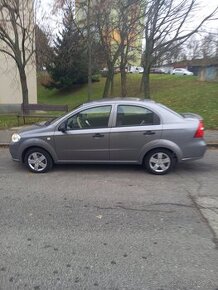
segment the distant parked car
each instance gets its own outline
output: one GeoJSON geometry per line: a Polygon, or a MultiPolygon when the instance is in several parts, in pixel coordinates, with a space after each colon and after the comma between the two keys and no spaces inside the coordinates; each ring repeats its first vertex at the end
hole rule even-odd
{"type": "Polygon", "coordinates": [[[43,173],[52,168],[53,164],[84,163],[131,164],[142,164],[150,173],[161,175],[166,173],[173,169],[177,162],[202,158],[206,150],[206,144],[203,138],[204,134],[204,127],[202,118],[197,115],[191,113],[179,114],[160,104],[148,100],[132,99],[115,99],[117,98],[92,102],[83,105],[64,116],[54,120],[40,123],[12,135],[12,140],[10,146],[10,150],[13,160],[18,161],[25,164],[30,171],[37,173],[43,173]]]}
{"type": "Polygon", "coordinates": [[[144,68],[142,67],[131,66],[129,70],[129,73],[143,73],[144,72],[144,68]]]}
{"type": "Polygon", "coordinates": [[[162,68],[151,68],[150,73],[155,74],[164,74],[167,72],[162,68]]]}
{"type": "Polygon", "coordinates": [[[184,68],[178,68],[174,69],[171,73],[173,75],[187,75],[192,76],[193,74],[193,72],[191,72],[184,68]]]}
{"type": "Polygon", "coordinates": [[[100,71],[102,77],[107,77],[108,73],[108,69],[106,68],[104,68],[101,70],[100,71]]]}

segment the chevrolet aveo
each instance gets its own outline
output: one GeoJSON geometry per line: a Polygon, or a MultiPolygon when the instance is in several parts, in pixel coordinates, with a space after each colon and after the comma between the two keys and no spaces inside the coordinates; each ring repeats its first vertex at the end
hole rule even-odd
{"type": "Polygon", "coordinates": [[[99,163],[122,164],[141,164],[151,173],[159,175],[165,174],[171,170],[176,164],[182,161],[199,159],[203,157],[206,150],[206,144],[203,137],[204,133],[204,128],[202,118],[195,114],[189,113],[179,114],[164,106],[149,100],[131,99],[111,99],[87,103],[81,106],[66,115],[53,120],[36,124],[17,133],[13,134],[10,146],[10,150],[13,160],[23,162],[32,172],[39,173],[44,173],[51,169],[54,164],[79,163],[99,163]]]}

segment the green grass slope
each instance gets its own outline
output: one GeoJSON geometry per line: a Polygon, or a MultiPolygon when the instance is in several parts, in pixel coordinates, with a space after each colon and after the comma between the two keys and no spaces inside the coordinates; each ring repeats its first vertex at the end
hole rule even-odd
{"type": "MultiPolygon", "coordinates": [[[[178,112],[193,112],[199,114],[204,118],[205,124],[207,129],[218,129],[218,82],[201,82],[196,77],[163,75],[151,75],[151,93],[152,99],[165,105],[168,106],[178,112]]],[[[46,104],[68,104],[71,110],[82,103],[87,102],[87,85],[79,86],[69,91],[64,91],[50,90],[46,89],[40,85],[38,85],[38,102],[46,104]]],[[[143,97],[143,94],[139,90],[141,78],[141,75],[135,74],[128,74],[128,97],[143,97]]],[[[103,91],[105,80],[103,77],[99,82],[93,83],[92,90],[92,101],[101,98],[103,91]]],[[[12,117],[0,117],[0,127],[3,128],[12,126],[17,124],[16,118],[12,117]]],[[[113,97],[120,97],[120,76],[119,74],[115,76],[113,97]]]]}
{"type": "MultiPolygon", "coordinates": [[[[218,129],[218,83],[212,82],[201,82],[196,77],[161,75],[151,75],[151,91],[152,99],[158,102],[160,102],[179,112],[193,112],[201,115],[205,121],[206,128],[214,129],[218,129]]],[[[77,88],[72,91],[59,92],[55,90],[50,91],[40,86],[38,93],[39,97],[38,99],[40,103],[63,104],[68,104],[71,109],[82,103],[87,101],[87,85],[77,88]]],[[[135,74],[128,74],[128,97],[142,97],[143,95],[139,91],[141,75],[135,74]]],[[[101,81],[93,84],[92,93],[92,100],[101,98],[103,90],[105,79],[101,79],[101,81]]],[[[120,75],[116,75],[114,86],[114,96],[120,96],[120,75]]]]}

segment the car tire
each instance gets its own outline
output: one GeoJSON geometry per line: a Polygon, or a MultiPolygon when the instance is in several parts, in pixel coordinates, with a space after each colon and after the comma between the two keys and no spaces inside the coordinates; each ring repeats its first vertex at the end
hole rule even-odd
{"type": "Polygon", "coordinates": [[[24,163],[29,170],[35,173],[44,173],[49,171],[53,166],[53,161],[49,153],[43,149],[39,148],[32,148],[26,152],[24,159],[24,163]]]}
{"type": "Polygon", "coordinates": [[[160,148],[161,149],[155,149],[151,151],[145,156],[144,161],[144,165],[148,172],[157,175],[163,175],[167,173],[172,170],[175,166],[176,162],[176,159],[173,153],[170,151],[169,150],[160,148]]]}

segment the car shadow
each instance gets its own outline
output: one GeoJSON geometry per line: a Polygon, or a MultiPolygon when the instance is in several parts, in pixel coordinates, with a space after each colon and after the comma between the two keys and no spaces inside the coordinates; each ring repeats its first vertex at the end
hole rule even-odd
{"type": "Polygon", "coordinates": [[[53,169],[52,171],[56,172],[63,171],[75,171],[82,172],[80,171],[87,172],[91,172],[95,171],[96,172],[101,172],[103,171],[108,172],[117,171],[138,172],[142,172],[145,170],[139,165],[135,165],[123,164],[125,165],[117,164],[71,164],[63,164],[65,165],[56,164],[53,169]]]}
{"type": "MultiPolygon", "coordinates": [[[[118,164],[67,164],[61,165],[57,164],[59,165],[55,165],[52,171],[55,172],[71,171],[84,172],[117,172],[115,173],[124,172],[135,172],[148,174],[150,175],[143,166],[139,165],[132,165],[126,164],[122,165],[118,164]]],[[[207,172],[207,173],[211,172],[214,173],[214,171],[218,171],[218,165],[213,164],[205,162],[206,161],[193,161],[191,162],[186,162],[178,164],[169,174],[176,174],[180,172],[201,173],[207,172]]],[[[167,173],[166,176],[168,175],[167,173]]]]}
{"type": "MultiPolygon", "coordinates": [[[[122,172],[131,173],[131,172],[136,173],[146,174],[150,175],[143,166],[139,165],[131,164],[78,164],[55,164],[52,170],[45,174],[52,174],[54,171],[55,173],[62,172],[69,172],[69,171],[81,173],[102,172],[109,173],[114,172],[118,173],[122,172]]],[[[176,166],[169,174],[187,173],[205,173],[205,172],[209,173],[213,173],[218,170],[218,164],[212,164],[203,160],[196,160],[198,161],[187,162],[181,163],[176,166]]],[[[11,165],[15,171],[17,170],[20,172],[29,172],[27,168],[22,164],[11,161],[11,165]]]]}

